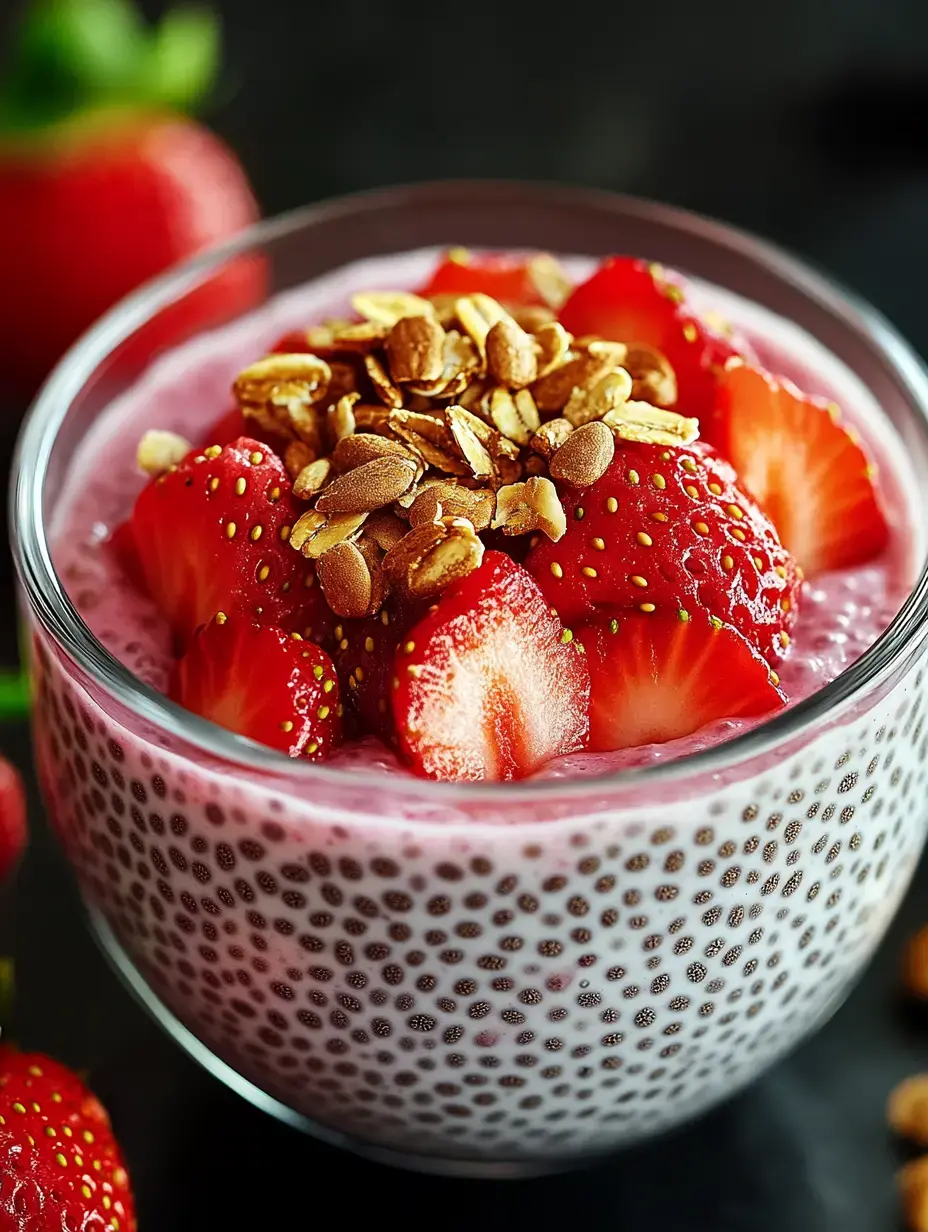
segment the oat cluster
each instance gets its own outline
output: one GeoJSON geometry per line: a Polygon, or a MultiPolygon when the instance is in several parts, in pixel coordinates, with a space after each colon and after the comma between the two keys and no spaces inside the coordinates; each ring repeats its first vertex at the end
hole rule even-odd
{"type": "Polygon", "coordinates": [[[393,587],[427,600],[481,565],[485,534],[563,536],[566,517],[555,482],[587,487],[603,475],[613,458],[616,438],[682,446],[697,438],[697,422],[672,411],[677,395],[675,374],[664,356],[651,348],[595,337],[574,338],[556,321],[554,306],[563,283],[548,270],[552,306],[509,310],[485,294],[427,299],[400,290],[357,293],[351,303],[360,320],[328,322],[306,330],[306,352],[269,355],[245,369],[233,384],[237,403],[256,429],[288,441],[284,456],[296,496],[308,506],[288,533],[291,546],[313,561],[327,602],[336,615],[349,618],[376,614],[393,587]]]}

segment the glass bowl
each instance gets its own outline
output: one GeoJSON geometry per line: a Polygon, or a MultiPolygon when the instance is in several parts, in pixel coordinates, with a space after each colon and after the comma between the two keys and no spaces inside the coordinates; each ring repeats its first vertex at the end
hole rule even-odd
{"type": "Polygon", "coordinates": [[[448,785],[292,762],[197,718],[139,682],[98,643],[80,619],[53,564],[45,529],[75,448],[101,410],[131,384],[155,353],[205,328],[206,291],[247,268],[250,293],[218,298],[228,317],[359,257],[448,243],[587,253],[634,251],[730,289],[798,323],[833,351],[879,400],[900,438],[928,503],[928,382],[918,359],[874,312],[775,249],[730,229],[663,206],[588,191],[503,183],[446,183],[357,196],[278,219],[149,286],[117,308],[66,356],[43,390],[22,432],[11,519],[35,683],[35,749],[50,817],[76,873],[95,933],[130,987],[180,1044],[242,1095],[304,1130],[379,1159],[434,1171],[503,1176],[559,1169],[670,1128],[737,1091],[815,1028],[838,1006],[881,938],[911,877],[925,837],[928,758],[923,686],[928,585],[925,574],[885,635],[837,681],[761,728],[685,760],[593,779],[505,785],[448,785]]]}

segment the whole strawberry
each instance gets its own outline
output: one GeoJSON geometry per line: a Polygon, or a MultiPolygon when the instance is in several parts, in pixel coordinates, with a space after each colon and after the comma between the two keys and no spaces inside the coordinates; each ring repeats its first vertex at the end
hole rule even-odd
{"type": "Polygon", "coordinates": [[[0,1046],[0,1232],[134,1232],[137,1225],[128,1175],[107,1114],[101,1104],[74,1074],[46,1056],[19,1053],[9,1046],[0,1046]]]}
{"type": "MultiPolygon", "coordinates": [[[[37,0],[28,8],[0,97],[0,381],[16,396],[31,394],[63,352],[102,313],[143,282],[213,242],[228,237],[257,218],[257,207],[246,177],[234,154],[213,134],[181,113],[201,98],[211,82],[217,59],[217,27],[202,11],[182,10],[166,15],[156,31],[147,30],[127,0],[37,0]]],[[[146,353],[254,302],[261,286],[261,267],[242,259],[227,266],[171,310],[144,338],[146,353]]]]}
{"type": "Polygon", "coordinates": [[[0,755],[0,882],[14,869],[25,846],[27,836],[25,795],[22,780],[16,768],[0,755]]]}

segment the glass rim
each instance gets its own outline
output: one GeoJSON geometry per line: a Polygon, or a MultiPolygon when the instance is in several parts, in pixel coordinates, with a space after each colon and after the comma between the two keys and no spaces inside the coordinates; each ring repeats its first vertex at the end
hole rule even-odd
{"type": "Polygon", "coordinates": [[[150,281],[112,308],[66,352],[42,387],[24,421],[14,457],[10,495],[11,547],[20,582],[43,627],[89,677],[131,712],[211,756],[265,774],[335,787],[339,784],[409,795],[443,805],[467,802],[512,804],[668,784],[733,769],[805,734],[821,720],[881,682],[928,631],[928,561],[894,619],[864,654],[824,687],[755,728],[690,755],[601,774],[517,782],[445,782],[283,758],[279,752],[200,718],[137,678],[94,636],[75,608],[53,564],[42,507],[49,462],[59,429],[74,399],[107,356],[153,316],[199,284],[204,277],[228,261],[262,245],[337,217],[359,217],[423,198],[446,195],[488,203],[494,199],[595,207],[622,217],[647,218],[749,259],[781,282],[791,286],[834,319],[876,347],[894,379],[920,415],[922,430],[928,438],[928,369],[895,328],[864,300],[770,243],[731,226],[676,207],[611,192],[539,182],[496,180],[446,180],[352,193],[297,209],[259,223],[150,281]]]}

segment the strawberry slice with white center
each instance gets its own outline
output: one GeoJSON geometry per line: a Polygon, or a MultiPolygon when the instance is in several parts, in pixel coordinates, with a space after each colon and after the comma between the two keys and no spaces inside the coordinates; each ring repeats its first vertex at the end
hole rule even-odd
{"type": "Polygon", "coordinates": [[[338,682],[332,661],[320,647],[278,628],[260,626],[240,617],[213,621],[201,629],[176,667],[170,695],[186,708],[219,725],[291,756],[322,760],[328,757],[340,738],[341,719],[338,682]]]}
{"type": "Polygon", "coordinates": [[[888,527],[874,483],[875,466],[854,431],[840,421],[840,410],[832,403],[803,395],[791,382],[735,361],[727,366],[719,381],[716,410],[711,427],[713,442],[734,466],[745,484],[777,527],[781,538],[808,576],[863,563],[877,556],[887,545],[888,527]]]}
{"type": "Polygon", "coordinates": [[[195,630],[221,612],[300,632],[316,640],[324,637],[332,621],[311,567],[287,542],[289,530],[302,511],[292,495],[291,481],[280,459],[262,443],[243,436],[225,446],[193,451],[174,469],[151,482],[139,495],[131,520],[137,556],[149,592],[172,627],[180,645],[184,645],[195,630]]]}
{"type": "Polygon", "coordinates": [[[737,631],[699,611],[681,612],[677,614],[633,614],[579,630],[576,636],[585,649],[590,675],[590,751],[612,751],[680,739],[722,719],[751,718],[774,713],[786,704],[776,674],[737,631]]]}
{"type": "Polygon", "coordinates": [[[399,745],[415,770],[423,776],[444,780],[511,780],[528,775],[555,756],[580,750],[586,743],[590,678],[584,657],[548,607],[542,593],[526,570],[503,553],[487,551],[479,568],[444,592],[436,606],[408,632],[396,655],[393,707],[399,745]]]}
{"type": "Polygon", "coordinates": [[[678,394],[675,410],[697,419],[712,412],[717,371],[736,352],[735,339],[715,330],[691,308],[683,285],[660,266],[638,258],[615,256],[608,258],[590,278],[574,290],[559,313],[562,325],[576,336],[596,335],[631,345],[639,343],[661,352],[670,363],[676,375],[678,394]]]}

